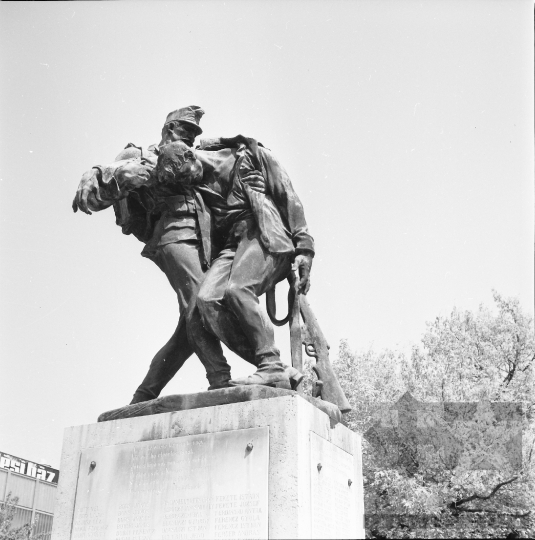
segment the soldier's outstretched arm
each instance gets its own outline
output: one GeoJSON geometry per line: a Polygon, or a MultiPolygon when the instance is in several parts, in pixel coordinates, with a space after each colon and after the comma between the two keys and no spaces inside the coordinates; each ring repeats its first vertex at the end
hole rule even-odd
{"type": "Polygon", "coordinates": [[[102,173],[98,168],[93,168],[84,173],[81,179],[72,203],[73,212],[80,210],[86,214],[91,215],[93,211],[100,211],[112,205],[114,201],[113,199],[106,200],[101,197],[105,194],[100,188],[98,176],[102,173]]]}
{"type": "Polygon", "coordinates": [[[79,209],[85,213],[91,215],[92,211],[99,211],[109,207],[115,202],[127,196],[130,191],[142,186],[152,186],[156,180],[152,172],[157,162],[157,158],[154,154],[148,157],[120,160],[108,166],[96,166],[84,173],[78,187],[72,206],[74,213],[79,209]]]}

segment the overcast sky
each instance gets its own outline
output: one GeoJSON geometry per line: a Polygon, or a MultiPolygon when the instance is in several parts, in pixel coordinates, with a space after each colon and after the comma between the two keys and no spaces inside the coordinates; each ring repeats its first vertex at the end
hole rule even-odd
{"type": "MultiPolygon", "coordinates": [[[[0,450],[59,467],[64,427],[95,422],[101,412],[127,404],[154,354],[173,332],[178,318],[177,300],[162,271],[139,254],[143,246],[134,237],[122,235],[111,209],[92,216],[71,213],[71,202],[82,173],[93,165],[110,162],[129,141],[144,146],[156,142],[167,113],[184,105],[200,105],[207,111],[201,122],[206,136],[246,134],[262,141],[283,162],[301,199],[316,246],[310,301],[335,356],[340,339],[347,338],[355,350],[390,347],[409,351],[425,330],[425,322],[458,308],[475,310],[480,303],[492,304],[492,288],[507,296],[518,296],[526,312],[533,313],[533,1],[294,1],[144,2],[4,2],[0,4],[1,95],[0,174],[1,257],[0,261],[1,335],[0,450]]],[[[166,394],[200,391],[207,387],[201,364],[194,356],[166,389],[166,394]]],[[[285,327],[276,334],[285,359],[289,360],[288,331],[285,327]]],[[[252,372],[244,361],[232,359],[233,376],[252,372]]],[[[281,315],[285,285],[279,286],[281,315]]]]}

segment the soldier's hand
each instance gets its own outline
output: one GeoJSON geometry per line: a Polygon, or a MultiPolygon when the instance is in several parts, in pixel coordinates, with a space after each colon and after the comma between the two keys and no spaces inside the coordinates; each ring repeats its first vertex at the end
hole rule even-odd
{"type": "Polygon", "coordinates": [[[88,215],[92,214],[88,206],[88,201],[90,196],[93,195],[93,199],[98,193],[99,185],[98,178],[99,170],[93,168],[83,174],[82,178],[78,186],[76,194],[72,203],[73,210],[75,213],[79,209],[88,215]]]}
{"type": "Polygon", "coordinates": [[[299,278],[297,289],[298,294],[307,294],[310,288],[310,274],[312,263],[312,255],[301,254],[296,256],[292,268],[294,271],[298,272],[299,278]]]}
{"type": "Polygon", "coordinates": [[[257,192],[265,194],[266,190],[265,185],[265,180],[262,174],[258,171],[251,171],[242,176],[242,181],[247,185],[253,190],[257,192]]]}

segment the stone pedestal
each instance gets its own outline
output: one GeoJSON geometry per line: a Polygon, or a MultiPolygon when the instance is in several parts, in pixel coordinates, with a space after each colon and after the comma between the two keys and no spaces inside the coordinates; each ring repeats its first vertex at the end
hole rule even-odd
{"type": "Polygon", "coordinates": [[[275,389],[265,390],[259,400],[253,389],[248,390],[251,401],[240,399],[232,404],[235,388],[221,393],[223,404],[105,421],[89,425],[67,428],[65,433],[52,540],[170,540],[202,538],[364,538],[363,490],[360,437],[295,392],[275,389]]]}

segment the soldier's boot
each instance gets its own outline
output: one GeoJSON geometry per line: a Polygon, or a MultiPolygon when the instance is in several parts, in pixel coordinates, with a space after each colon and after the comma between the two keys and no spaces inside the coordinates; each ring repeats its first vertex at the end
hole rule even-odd
{"type": "Polygon", "coordinates": [[[207,378],[210,384],[207,390],[215,390],[223,388],[227,388],[231,386],[229,383],[231,378],[229,371],[221,371],[207,374],[207,378]]]}
{"type": "Polygon", "coordinates": [[[289,387],[294,390],[296,389],[303,379],[303,375],[295,368],[283,364],[278,356],[265,356],[261,361],[256,372],[249,376],[231,380],[229,384],[233,386],[246,385],[261,385],[270,386],[289,387]]]}
{"type": "Polygon", "coordinates": [[[303,380],[305,376],[301,373],[295,368],[291,366],[287,366],[286,368],[286,372],[288,376],[291,387],[292,390],[296,390],[303,380]]]}

